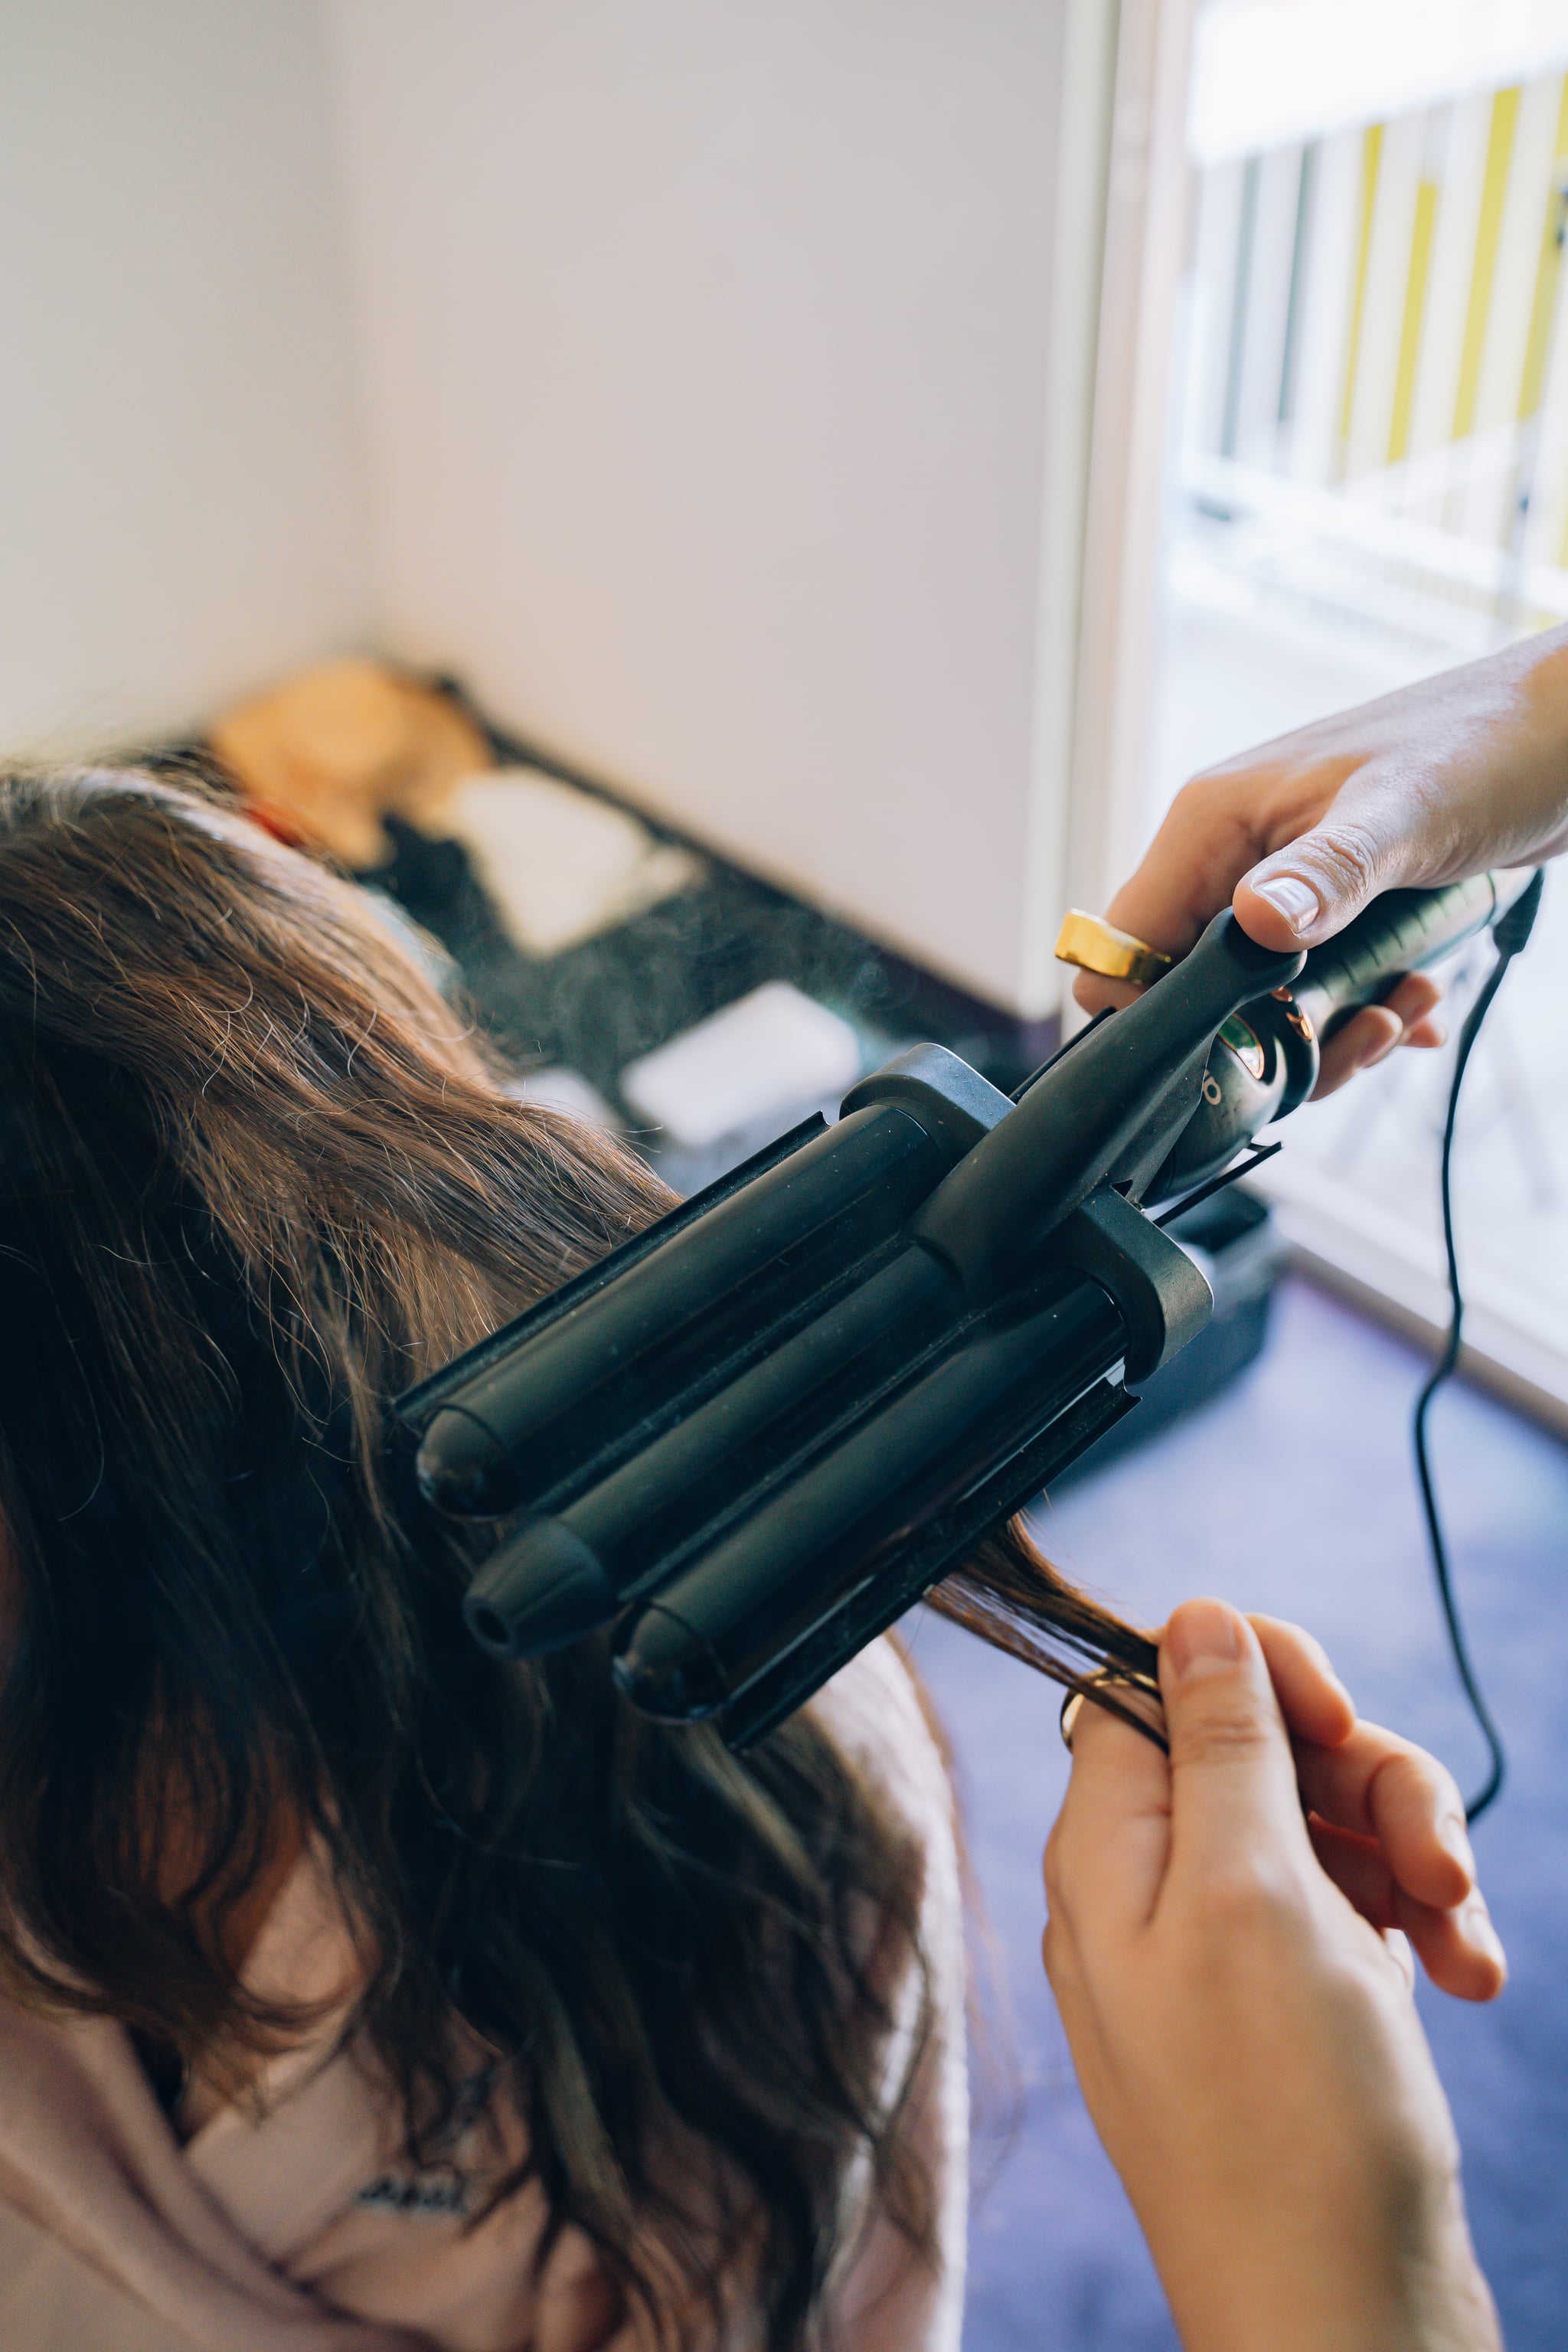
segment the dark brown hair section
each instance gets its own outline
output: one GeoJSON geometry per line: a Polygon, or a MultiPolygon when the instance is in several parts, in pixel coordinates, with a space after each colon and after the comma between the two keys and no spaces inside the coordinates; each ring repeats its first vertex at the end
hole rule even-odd
{"type": "MultiPolygon", "coordinates": [[[[510,1670],[479,1653],[458,1614],[477,1548],[421,1508],[384,1401],[614,1246],[668,1205],[647,1170],[576,1124],[521,1104],[356,892],[199,792],[130,772],[15,775],[0,782],[0,1986],[17,2001],[115,2014],[153,2046],[233,2068],[289,2019],[258,2008],[232,1965],[236,1926],[300,1834],[325,1852],[366,1959],[358,2023],[404,2107],[413,2154],[436,2159],[472,2092],[454,2051],[458,2019],[489,2055],[479,2100],[522,2114],[554,2229],[576,2223],[672,2341],[739,2276],[772,2352],[805,2344],[837,2242],[846,2166],[864,2151],[883,2205],[930,2256],[931,2206],[900,2138],[900,2089],[883,2086],[889,1952],[917,1966],[921,1861],[872,1789],[805,1713],[739,1761],[705,1728],[670,1731],[620,1709],[602,1640],[510,1670]],[[876,1968],[865,1957],[867,1908],[885,1924],[876,1968]]],[[[1109,1658],[1147,1668],[1152,1649],[1069,1589],[1012,1532],[985,1545],[941,1605],[1058,1679],[1109,1658]]]]}

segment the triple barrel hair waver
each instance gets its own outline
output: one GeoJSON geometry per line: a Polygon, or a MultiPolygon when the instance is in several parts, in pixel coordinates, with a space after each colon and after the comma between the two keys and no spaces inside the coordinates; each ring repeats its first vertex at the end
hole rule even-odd
{"type": "Polygon", "coordinates": [[[500,1659],[532,1655],[616,1623],[614,1675],[631,1706],[665,1721],[715,1717],[732,1748],[756,1741],[947,1574],[1138,1402],[1133,1391],[1202,1330],[1213,1306],[1205,1276],[1163,1223],[1228,1172],[1258,1130],[1298,1108],[1315,1085],[1321,1041],[1354,1011],[1505,914],[1524,882],[1483,877],[1439,889],[1386,894],[1331,941],[1306,955],[1260,948],[1226,911],[1128,1008],[1099,1016],[1010,1098],[945,1048],[917,1045],[850,1089],[835,1125],[814,1118],[399,1400],[426,1499],[441,1512],[497,1524],[499,1543],[473,1580],[465,1611],[474,1638],[500,1659]]]}

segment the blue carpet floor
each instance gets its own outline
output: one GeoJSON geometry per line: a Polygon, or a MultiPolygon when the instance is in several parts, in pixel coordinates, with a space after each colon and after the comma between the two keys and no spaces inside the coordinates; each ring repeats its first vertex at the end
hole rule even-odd
{"type": "MultiPolygon", "coordinates": [[[[1148,1622],[1198,1591],[1300,1621],[1323,1639],[1367,1715],[1434,1748],[1470,1789],[1483,1769],[1481,1745],[1458,1696],[1433,1595],[1411,1473],[1406,1423],[1421,1365],[1402,1343],[1300,1282],[1282,1288],[1265,1354],[1219,1402],[1100,1475],[1068,1486],[1040,1516],[1041,1543],[1070,1572],[1148,1622]]],[[[1514,2352],[1563,2352],[1568,2344],[1568,1450],[1485,1397],[1456,1385],[1436,1407],[1437,1468],[1474,1653],[1510,1746],[1511,1780],[1498,1810],[1475,1832],[1483,1879],[1513,1973],[1499,2003],[1477,2011],[1423,1993],[1423,2009],[1459,2126],[1473,2229],[1514,2352]]],[[[922,1612],[907,1629],[958,1750],[971,1846],[1010,2015],[1010,2052],[994,2062],[990,2132],[981,2117],[965,2352],[1173,2352],[1176,2338],[1127,2205],[1087,2122],[1039,1965],[1039,1852],[1067,1776],[1051,1687],[942,1622],[922,1612]]]]}

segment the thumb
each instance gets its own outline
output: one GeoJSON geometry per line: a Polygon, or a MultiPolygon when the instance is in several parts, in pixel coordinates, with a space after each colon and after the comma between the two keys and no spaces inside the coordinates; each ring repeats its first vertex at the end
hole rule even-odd
{"type": "Polygon", "coordinates": [[[1186,1877],[1208,1885],[1227,1881],[1268,1853],[1310,1859],[1290,1744],[1261,1647],[1247,1620],[1217,1600],[1194,1600],[1175,1610],[1160,1638],[1160,1675],[1170,1751],[1171,1790],[1171,1856],[1167,1887],[1186,1877]]]}
{"type": "Polygon", "coordinates": [[[1386,797],[1376,801],[1360,795],[1352,815],[1342,793],[1315,826],[1255,865],[1236,887],[1232,905],[1244,929],[1262,945],[1281,951],[1315,945],[1339,932],[1374,895],[1404,879],[1402,854],[1408,845],[1411,820],[1386,797]]]}

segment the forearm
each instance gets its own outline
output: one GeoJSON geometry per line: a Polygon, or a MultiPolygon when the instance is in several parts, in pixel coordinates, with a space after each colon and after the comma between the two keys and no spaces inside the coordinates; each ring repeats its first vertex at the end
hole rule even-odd
{"type": "Polygon", "coordinates": [[[1400,2225],[1335,2222],[1305,2203],[1269,2230],[1247,2221],[1226,2228],[1223,2199],[1212,2209],[1218,2231],[1166,2243],[1158,2229],[1148,2233],[1184,2352],[1500,2352],[1501,2339],[1492,2299],[1473,2252],[1457,2182],[1436,2191],[1424,2183],[1400,2225]]]}

